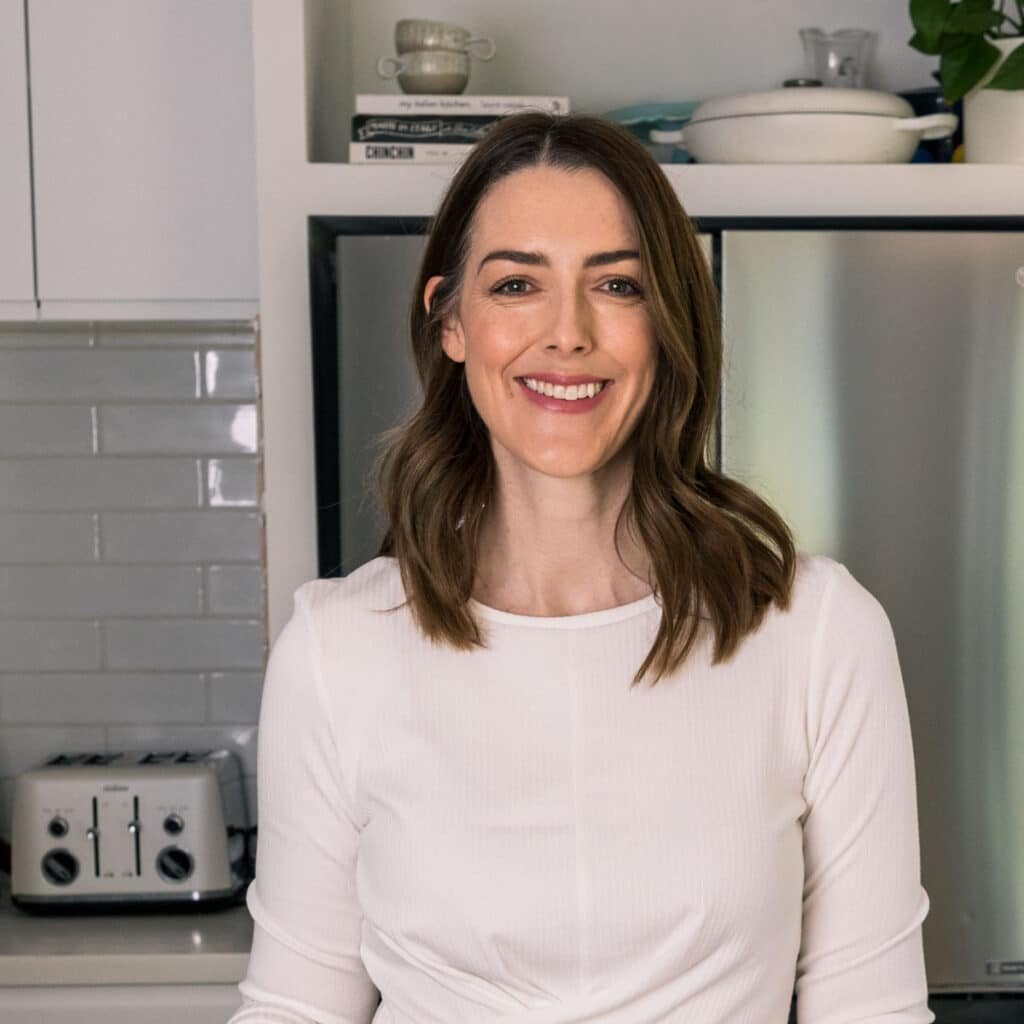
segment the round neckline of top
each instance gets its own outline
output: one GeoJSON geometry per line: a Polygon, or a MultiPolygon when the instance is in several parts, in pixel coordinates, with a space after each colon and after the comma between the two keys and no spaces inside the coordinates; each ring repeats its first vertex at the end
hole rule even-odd
{"type": "Polygon", "coordinates": [[[470,608],[485,618],[498,622],[514,625],[533,627],[570,629],[596,626],[628,619],[659,607],[656,596],[653,592],[640,599],[621,605],[589,612],[563,616],[535,616],[509,612],[486,605],[470,597],[468,603],[470,608]]]}

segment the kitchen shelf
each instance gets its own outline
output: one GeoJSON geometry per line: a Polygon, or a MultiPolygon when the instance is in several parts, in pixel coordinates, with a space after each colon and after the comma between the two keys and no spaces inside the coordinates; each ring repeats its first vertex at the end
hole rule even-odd
{"type": "MultiPolygon", "coordinates": [[[[1022,169],[1019,165],[957,164],[661,164],[691,218],[845,217],[926,218],[963,217],[1014,217],[1024,224],[1024,202],[1020,190],[1022,169]]],[[[387,166],[356,164],[306,163],[291,184],[299,194],[292,196],[291,205],[303,209],[308,215],[397,217],[431,216],[458,165],[387,166]]]]}

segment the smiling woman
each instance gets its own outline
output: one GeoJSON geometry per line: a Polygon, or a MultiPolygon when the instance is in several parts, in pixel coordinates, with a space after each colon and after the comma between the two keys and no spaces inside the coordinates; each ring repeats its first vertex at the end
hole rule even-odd
{"type": "Polygon", "coordinates": [[[720,389],[721,347],[717,294],[692,224],[657,164],[624,130],[601,119],[528,113],[495,125],[456,174],[433,222],[413,296],[410,327],[424,401],[418,413],[386,436],[377,478],[390,527],[380,551],[397,559],[412,613],[425,634],[464,650],[483,643],[468,598],[504,609],[548,615],[590,612],[657,591],[664,611],[664,625],[633,681],[652,671],[656,679],[681,664],[696,641],[702,621],[715,630],[717,658],[727,659],[773,601],[785,607],[795,572],[795,550],[788,526],[759,496],[708,466],[706,452],[720,389]],[[601,385],[600,389],[580,400],[579,380],[601,385]]]}
{"type": "Polygon", "coordinates": [[[389,528],[379,555],[341,580],[311,580],[295,592],[295,611],[271,652],[261,709],[258,778],[260,834],[255,880],[246,894],[256,930],[237,1024],[244,1022],[606,1024],[785,1024],[795,988],[799,1024],[930,1023],[920,927],[930,905],[919,876],[915,781],[907,710],[891,626],[881,605],[835,560],[795,550],[787,524],[756,494],[707,465],[706,448],[718,401],[722,358],[717,295],[692,225],[654,158],[623,129],[593,116],[522,113],[497,122],[457,171],[432,224],[410,308],[410,329],[423,406],[386,436],[378,477],[389,528]]]}

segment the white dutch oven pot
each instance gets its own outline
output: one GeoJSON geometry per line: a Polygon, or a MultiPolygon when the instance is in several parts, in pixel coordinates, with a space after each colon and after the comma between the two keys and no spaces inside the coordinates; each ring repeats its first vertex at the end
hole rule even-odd
{"type": "Polygon", "coordinates": [[[895,94],[862,89],[813,86],[799,86],[713,98],[701,104],[680,132],[659,132],[659,141],[682,141],[691,156],[699,163],[898,163],[910,161],[921,139],[945,138],[955,131],[959,120],[954,113],[939,113],[916,117],[910,102],[895,94]]]}

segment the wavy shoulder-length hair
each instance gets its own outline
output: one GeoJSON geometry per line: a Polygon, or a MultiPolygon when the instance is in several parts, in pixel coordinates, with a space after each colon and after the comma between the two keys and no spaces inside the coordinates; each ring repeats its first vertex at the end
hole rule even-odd
{"type": "Polygon", "coordinates": [[[441,347],[441,328],[458,309],[476,211],[491,186],[523,168],[597,169],[616,187],[632,210],[638,235],[644,293],[657,346],[657,362],[651,394],[630,440],[635,456],[630,490],[615,526],[616,550],[623,521],[633,529],[652,562],[655,592],[663,614],[655,641],[630,685],[635,685],[652,669],[655,683],[684,662],[705,619],[715,633],[713,664],[727,660],[762,620],[771,602],[788,609],[797,557],[792,533],[780,515],[754,492],[708,465],[707,446],[718,406],[722,371],[722,347],[718,295],[693,225],[656,160],[626,129],[595,115],[558,115],[529,111],[502,118],[475,145],[458,168],[432,220],[408,312],[412,349],[423,396],[421,407],[404,422],[381,435],[372,483],[389,525],[378,553],[396,558],[413,619],[430,641],[463,650],[486,646],[482,630],[468,603],[474,586],[483,509],[491,497],[496,471],[487,429],[471,401],[463,363],[450,360],[441,347]],[[426,283],[433,275],[443,276],[426,311],[423,300],[426,283]]]}

